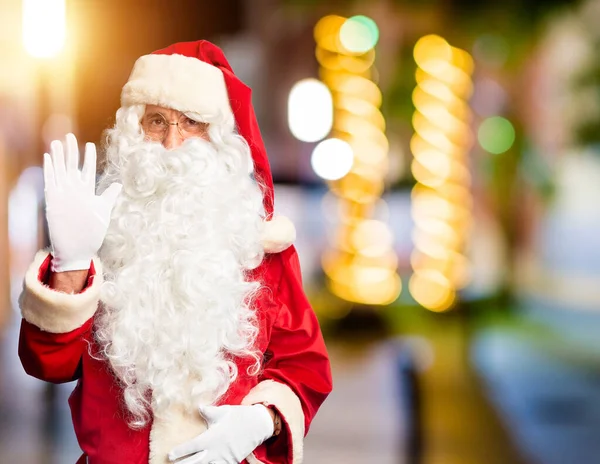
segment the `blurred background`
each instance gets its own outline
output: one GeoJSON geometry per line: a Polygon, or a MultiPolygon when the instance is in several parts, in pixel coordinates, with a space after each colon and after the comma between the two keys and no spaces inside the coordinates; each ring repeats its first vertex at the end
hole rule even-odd
{"type": "Polygon", "coordinates": [[[600,0],[507,0],[492,2],[469,0],[269,0],[0,0],[0,463],[74,463],[80,453],[74,437],[66,401],[73,385],[52,386],[25,376],[17,356],[19,316],[17,302],[23,276],[37,249],[44,246],[42,155],[50,141],[73,131],[81,142],[101,142],[102,131],[113,124],[121,90],[137,57],[178,41],[210,39],[223,48],[237,74],[254,89],[254,102],[276,180],[276,210],[295,221],[306,289],[321,322],[331,354],[335,388],[315,420],[306,441],[305,463],[560,464],[600,462],[600,43],[600,0]]]}

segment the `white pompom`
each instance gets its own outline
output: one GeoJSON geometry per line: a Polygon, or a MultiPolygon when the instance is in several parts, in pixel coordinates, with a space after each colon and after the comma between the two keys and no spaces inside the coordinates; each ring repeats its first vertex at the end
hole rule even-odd
{"type": "Polygon", "coordinates": [[[262,238],[263,247],[266,253],[278,253],[288,248],[294,241],[296,237],[296,229],[292,222],[286,216],[275,216],[269,221],[265,221],[262,238]]]}

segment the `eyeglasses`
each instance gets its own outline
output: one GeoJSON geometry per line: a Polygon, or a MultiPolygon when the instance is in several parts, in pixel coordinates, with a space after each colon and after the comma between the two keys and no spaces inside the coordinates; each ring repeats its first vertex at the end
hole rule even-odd
{"type": "Polygon", "coordinates": [[[207,133],[208,124],[194,120],[182,113],[177,122],[169,122],[160,112],[143,116],[141,123],[142,128],[147,137],[155,141],[163,141],[168,133],[169,126],[176,125],[179,133],[182,138],[197,137],[202,137],[207,133]]]}

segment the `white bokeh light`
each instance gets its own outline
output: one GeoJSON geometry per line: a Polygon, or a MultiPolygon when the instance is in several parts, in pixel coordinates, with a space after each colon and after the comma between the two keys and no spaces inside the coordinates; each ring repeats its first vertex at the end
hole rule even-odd
{"type": "Polygon", "coordinates": [[[340,179],[350,172],[353,164],[354,157],[352,147],[345,141],[335,138],[330,138],[319,143],[315,148],[312,154],[311,163],[313,169],[318,176],[326,180],[336,180],[340,179]]]}
{"type": "Polygon", "coordinates": [[[295,84],[291,90],[288,101],[288,122],[291,133],[298,139],[305,142],[315,142],[321,140],[328,135],[331,130],[333,122],[333,105],[331,93],[325,84],[316,79],[308,78],[300,81],[295,84]]]}
{"type": "Polygon", "coordinates": [[[50,58],[56,55],[61,51],[65,44],[66,36],[66,4],[65,0],[23,0],[22,6],[23,16],[22,20],[23,30],[23,40],[26,51],[31,55],[37,58],[50,58]]]}

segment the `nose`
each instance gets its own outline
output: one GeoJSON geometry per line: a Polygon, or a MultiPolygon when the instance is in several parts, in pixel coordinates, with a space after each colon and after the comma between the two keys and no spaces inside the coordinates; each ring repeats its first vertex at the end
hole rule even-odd
{"type": "Polygon", "coordinates": [[[167,132],[161,144],[167,149],[173,149],[177,148],[182,145],[184,139],[179,132],[176,125],[169,125],[167,132]]]}

